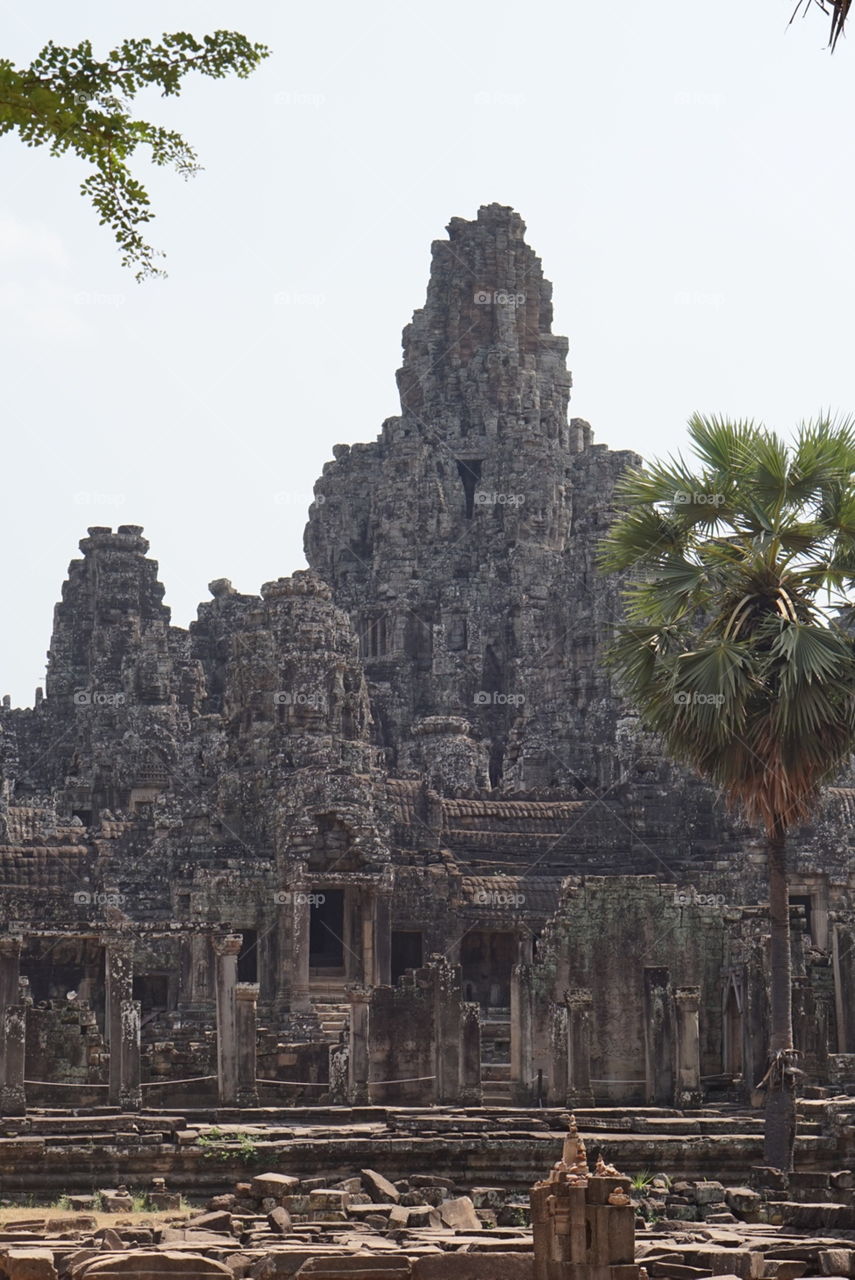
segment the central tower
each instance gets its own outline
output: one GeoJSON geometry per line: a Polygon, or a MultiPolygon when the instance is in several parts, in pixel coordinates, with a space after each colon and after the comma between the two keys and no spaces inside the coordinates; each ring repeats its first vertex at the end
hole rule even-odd
{"type": "Polygon", "coordinates": [[[596,545],[588,535],[592,455],[609,472],[594,484],[598,508],[606,506],[613,478],[627,458],[592,446],[589,426],[567,416],[571,379],[566,364],[568,341],[552,333],[552,288],[535,253],[525,242],[525,224],[513,209],[494,204],[480,208],[476,220],[452,219],[448,239],[434,242],[426,302],[403,332],[403,364],[397,375],[402,414],[385,422],[380,438],[371,445],[337,446],[318,484],[305,535],[310,566],[331,584],[336,603],[350,612],[358,634],[380,738],[394,771],[425,774],[440,788],[458,792],[555,786],[573,791],[578,785],[543,758],[535,767],[525,741],[546,714],[554,743],[580,733],[567,722],[573,707],[547,711],[546,704],[568,696],[567,621],[574,617],[573,635],[591,652],[597,605],[565,594],[586,595],[596,545]]]}

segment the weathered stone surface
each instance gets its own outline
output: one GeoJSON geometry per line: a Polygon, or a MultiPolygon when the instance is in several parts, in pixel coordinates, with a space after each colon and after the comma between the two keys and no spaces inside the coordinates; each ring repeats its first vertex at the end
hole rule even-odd
{"type": "Polygon", "coordinates": [[[231,1277],[232,1273],[227,1266],[201,1254],[174,1250],[148,1251],[135,1251],[125,1253],[107,1254],[84,1264],[73,1280],[88,1280],[97,1277],[101,1280],[116,1277],[136,1277],[140,1280],[153,1280],[157,1277],[183,1276],[192,1277],[221,1276],[231,1277]]]}
{"type": "Polygon", "coordinates": [[[475,1211],[473,1203],[469,1197],[464,1196],[442,1201],[439,1206],[438,1211],[443,1223],[450,1228],[457,1230],[480,1230],[480,1222],[475,1211]]]}
{"type": "Polygon", "coordinates": [[[385,1204],[398,1204],[401,1194],[390,1181],[382,1175],[371,1169],[362,1169],[361,1174],[362,1183],[373,1202],[385,1204]]]}
{"type": "Polygon", "coordinates": [[[272,1197],[279,1201],[282,1196],[292,1193],[294,1189],[300,1185],[300,1180],[296,1177],[274,1172],[257,1175],[253,1179],[251,1185],[251,1193],[258,1197],[272,1197]]]}
{"type": "Polygon", "coordinates": [[[412,1280],[535,1280],[533,1256],[515,1253],[492,1253],[488,1256],[470,1253],[458,1255],[452,1253],[439,1256],[417,1258],[413,1263],[412,1280]]]}
{"type": "Polygon", "coordinates": [[[0,1252],[0,1264],[9,1280],[57,1280],[57,1272],[53,1263],[53,1254],[50,1249],[35,1247],[13,1248],[0,1252]]]}

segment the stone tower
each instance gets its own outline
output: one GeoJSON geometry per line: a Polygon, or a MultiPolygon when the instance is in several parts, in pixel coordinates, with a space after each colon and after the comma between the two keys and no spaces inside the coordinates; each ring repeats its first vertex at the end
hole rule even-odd
{"type": "Polygon", "coordinates": [[[616,770],[602,719],[615,713],[604,678],[592,673],[594,651],[617,611],[610,585],[601,581],[593,588],[596,542],[608,519],[608,500],[614,478],[632,457],[592,445],[589,425],[567,416],[571,377],[566,366],[567,340],[552,333],[552,289],[524,236],[525,224],[512,209],[494,204],[480,208],[475,221],[451,220],[448,240],[434,242],[427,300],[403,333],[404,360],[397,375],[402,415],[385,421],[380,439],[369,445],[338,446],[317,487],[305,538],[308,563],[331,584],[336,602],[351,613],[358,633],[380,739],[393,770],[428,772],[436,785],[451,793],[478,789],[483,776],[491,787],[525,792],[546,787],[567,791],[612,784],[616,770]]]}

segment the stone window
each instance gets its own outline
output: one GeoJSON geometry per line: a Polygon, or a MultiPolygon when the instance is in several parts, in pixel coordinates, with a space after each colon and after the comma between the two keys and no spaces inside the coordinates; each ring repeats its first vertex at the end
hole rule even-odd
{"type": "Polygon", "coordinates": [[[465,496],[465,510],[466,518],[471,519],[474,511],[476,487],[481,478],[482,460],[458,460],[457,465],[465,496]]]}

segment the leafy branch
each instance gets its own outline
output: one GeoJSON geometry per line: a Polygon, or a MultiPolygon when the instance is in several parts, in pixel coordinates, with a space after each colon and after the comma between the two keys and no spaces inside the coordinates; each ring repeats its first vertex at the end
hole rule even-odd
{"type": "Polygon", "coordinates": [[[154,216],[146,188],[133,176],[128,161],[140,146],[148,147],[153,164],[170,167],[187,179],[201,168],[195,152],[180,133],[131,117],[131,104],[139,90],[156,85],[165,97],[180,95],[184,78],[193,72],[219,80],[232,73],[246,79],[270,53],[264,45],[252,43],[239,33],[219,30],[199,41],[187,32],[164,34],[158,44],[148,39],[126,39],[103,60],[94,59],[90,40],[68,48],[49,43],[26,69],[17,69],[7,60],[0,60],[0,135],[16,130],[28,147],[47,145],[54,156],[71,151],[95,166],[80,188],[98,212],[100,223],[109,226],[122,252],[122,265],[136,267],[136,279],[165,274],[154,261],[162,255],[147,243],[142,230],[154,216]]]}

